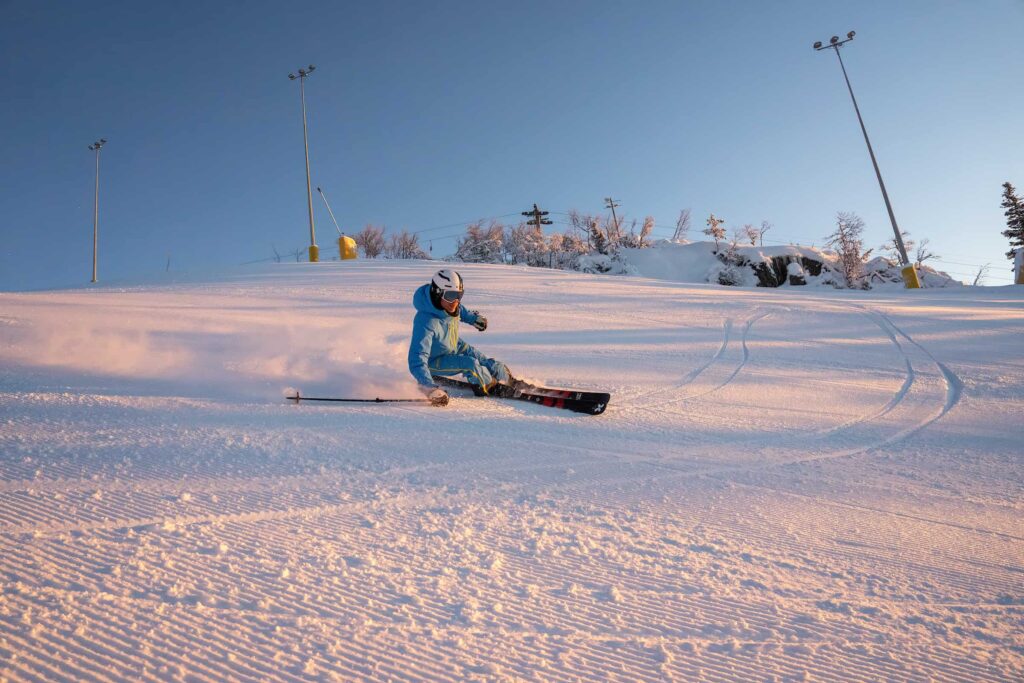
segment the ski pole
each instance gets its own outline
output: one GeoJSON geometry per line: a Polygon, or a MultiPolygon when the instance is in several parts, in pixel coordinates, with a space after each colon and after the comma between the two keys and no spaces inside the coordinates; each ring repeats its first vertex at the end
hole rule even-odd
{"type": "Polygon", "coordinates": [[[295,401],[297,403],[303,400],[308,401],[343,402],[368,403],[401,403],[405,402],[414,403],[431,403],[430,399],[425,398],[421,399],[407,399],[385,398],[362,399],[356,398],[335,398],[313,397],[301,396],[297,391],[295,396],[286,395],[286,399],[295,401]]]}

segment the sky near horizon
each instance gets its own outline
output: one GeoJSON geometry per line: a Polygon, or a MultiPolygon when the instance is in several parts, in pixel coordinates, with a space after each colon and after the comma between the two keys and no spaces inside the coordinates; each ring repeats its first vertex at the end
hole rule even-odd
{"type": "MultiPolygon", "coordinates": [[[[466,221],[496,216],[513,223],[536,201],[564,231],[565,211],[602,213],[604,197],[615,197],[627,219],[656,218],[656,237],[669,237],[680,209],[692,209],[694,240],[712,211],[731,228],[771,221],[766,241],[820,246],[840,210],[863,216],[869,247],[892,238],[892,230],[837,60],[831,51],[814,52],[812,42],[857,31],[842,53],[900,225],[943,257],[940,268],[970,282],[979,265],[991,264],[987,285],[1010,283],[1001,195],[1003,181],[1024,189],[1024,137],[1021,133],[1024,0],[857,2],[474,2],[274,3],[0,2],[0,122],[7,133],[0,176],[0,291],[85,285],[91,276],[95,157],[86,147],[101,136],[109,141],[101,153],[99,280],[102,285],[173,273],[216,270],[305,248],[309,242],[299,87],[287,75],[310,63],[318,67],[306,83],[312,181],[323,188],[344,231],[354,233],[367,223],[417,232],[436,258],[452,252],[466,221]]],[[[335,227],[314,188],[317,239],[324,259],[334,254],[335,227]]]]}

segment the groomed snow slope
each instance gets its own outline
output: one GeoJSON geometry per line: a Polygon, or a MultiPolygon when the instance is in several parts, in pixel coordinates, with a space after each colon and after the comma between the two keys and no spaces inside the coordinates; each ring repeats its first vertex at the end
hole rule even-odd
{"type": "Polygon", "coordinates": [[[534,381],[611,390],[613,404],[598,418],[521,403],[457,396],[446,410],[417,405],[289,405],[281,398],[286,387],[335,396],[417,396],[405,365],[414,291],[438,266],[428,262],[284,264],[202,282],[0,295],[0,680],[381,681],[1018,681],[1024,678],[1024,448],[1024,287],[881,293],[747,289],[497,266],[459,266],[467,282],[466,304],[488,315],[488,332],[463,328],[464,337],[534,381]]]}

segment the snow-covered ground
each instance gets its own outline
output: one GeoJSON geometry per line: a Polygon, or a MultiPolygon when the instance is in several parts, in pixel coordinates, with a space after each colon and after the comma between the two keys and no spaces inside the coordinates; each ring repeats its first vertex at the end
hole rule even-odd
{"type": "Polygon", "coordinates": [[[602,417],[584,416],[519,402],[457,397],[446,410],[417,405],[289,405],[283,391],[358,397],[417,397],[405,365],[414,291],[438,265],[425,262],[283,264],[194,282],[0,295],[0,680],[683,681],[1021,681],[1024,677],[1024,287],[872,292],[748,289],[498,266],[459,266],[467,282],[466,304],[490,318],[485,334],[463,326],[463,336],[527,377],[547,384],[610,389],[613,402],[602,417]]]}

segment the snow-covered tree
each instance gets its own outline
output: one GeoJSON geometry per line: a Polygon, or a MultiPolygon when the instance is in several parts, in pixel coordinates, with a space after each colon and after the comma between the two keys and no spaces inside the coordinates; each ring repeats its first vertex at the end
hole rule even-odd
{"type": "Polygon", "coordinates": [[[726,235],[726,231],[723,225],[724,219],[716,218],[712,212],[706,222],[707,228],[703,230],[703,233],[713,238],[715,242],[715,248],[718,249],[719,241],[724,240],[726,235]]]}
{"type": "Polygon", "coordinates": [[[738,229],[733,239],[724,251],[716,254],[723,265],[718,273],[717,280],[719,284],[730,286],[737,286],[743,284],[743,274],[742,267],[747,263],[739,254],[739,239],[746,235],[738,229]]]}
{"type": "Polygon", "coordinates": [[[547,266],[549,262],[548,256],[549,244],[539,227],[525,224],[521,224],[506,232],[504,243],[506,260],[513,264],[524,264],[532,266],[547,266]]]}
{"type": "Polygon", "coordinates": [[[606,255],[611,251],[609,242],[606,235],[605,231],[601,228],[599,220],[595,218],[590,225],[590,241],[593,247],[599,254],[606,255]]]}
{"type": "Polygon", "coordinates": [[[549,245],[550,262],[553,268],[574,269],[580,257],[588,253],[589,249],[589,244],[582,236],[570,229],[563,234],[555,234],[550,237],[549,245]]]}
{"type": "Polygon", "coordinates": [[[745,240],[749,240],[751,246],[756,246],[760,235],[760,230],[751,224],[745,224],[743,227],[743,231],[742,235],[745,240]]]}
{"type": "Polygon", "coordinates": [[[461,261],[479,263],[498,263],[503,261],[504,226],[496,221],[491,221],[489,225],[485,228],[482,222],[471,223],[467,227],[465,236],[459,240],[455,254],[455,258],[461,261]]]}
{"type": "Polygon", "coordinates": [[[625,234],[621,234],[618,241],[619,246],[627,248],[643,248],[649,246],[649,237],[655,226],[654,218],[651,216],[646,216],[638,234],[636,227],[636,222],[634,221],[629,232],[625,234]]]}
{"type": "Polygon", "coordinates": [[[638,240],[638,246],[642,248],[649,246],[650,242],[649,241],[650,236],[655,226],[655,220],[653,216],[646,216],[642,225],[638,240]]]}
{"type": "Polygon", "coordinates": [[[856,213],[839,212],[836,217],[837,225],[836,230],[825,238],[826,244],[836,252],[847,286],[853,288],[863,288],[865,284],[863,277],[864,265],[873,250],[863,251],[863,238],[864,222],[856,213]]]}
{"type": "Polygon", "coordinates": [[[375,258],[381,254],[385,248],[385,241],[383,236],[385,229],[383,226],[375,226],[368,224],[360,232],[355,234],[353,237],[357,244],[362,249],[365,258],[375,258]]]}
{"type": "Polygon", "coordinates": [[[1016,195],[1015,189],[1010,182],[1006,182],[1002,185],[1004,189],[1001,207],[1006,210],[1004,214],[1007,219],[1007,229],[1001,234],[1009,239],[1011,248],[1007,253],[1007,257],[1012,261],[1015,257],[1015,250],[1024,247],[1024,201],[1016,195]]]}

